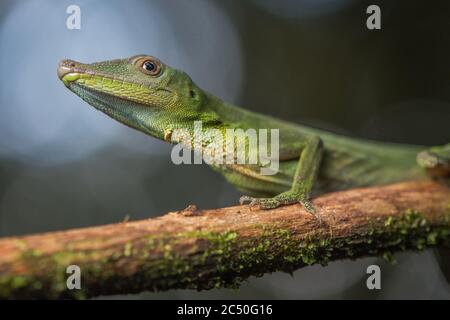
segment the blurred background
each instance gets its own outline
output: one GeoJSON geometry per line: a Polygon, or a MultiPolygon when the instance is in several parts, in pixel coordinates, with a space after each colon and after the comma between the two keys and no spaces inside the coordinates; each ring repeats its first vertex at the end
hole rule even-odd
{"type": "MultiPolygon", "coordinates": [[[[433,1],[432,5],[422,1],[297,0],[211,1],[204,0],[118,1],[99,1],[1,0],[0,9],[0,236],[18,235],[120,222],[127,216],[132,220],[147,218],[195,204],[204,209],[235,204],[240,194],[224,181],[222,177],[204,165],[176,166],[170,160],[170,146],[117,123],[94,109],[66,89],[56,76],[57,62],[65,57],[87,63],[144,53],[157,56],[164,62],[188,72],[198,85],[225,100],[255,111],[349,135],[379,140],[428,145],[444,144],[450,142],[450,1],[433,1]],[[366,9],[371,3],[381,6],[381,30],[366,29],[366,9]],[[81,8],[81,30],[68,30],[66,8],[73,3],[81,8]]],[[[278,273],[250,279],[238,290],[225,289],[202,292],[183,290],[125,296],[135,299],[182,298],[276,298],[381,298],[450,298],[450,287],[441,271],[434,250],[397,254],[395,266],[376,258],[333,262],[328,267],[314,266],[299,270],[292,276],[278,273]],[[366,267],[372,263],[380,264],[382,272],[382,290],[369,291],[366,287],[366,267]]]]}

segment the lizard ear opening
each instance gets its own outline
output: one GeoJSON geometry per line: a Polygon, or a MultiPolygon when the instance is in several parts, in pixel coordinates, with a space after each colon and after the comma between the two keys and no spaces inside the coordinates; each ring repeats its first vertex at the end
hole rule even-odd
{"type": "Polygon", "coordinates": [[[202,98],[202,93],[198,91],[200,90],[193,84],[190,84],[187,89],[187,94],[189,98],[195,101],[200,101],[202,98]]]}

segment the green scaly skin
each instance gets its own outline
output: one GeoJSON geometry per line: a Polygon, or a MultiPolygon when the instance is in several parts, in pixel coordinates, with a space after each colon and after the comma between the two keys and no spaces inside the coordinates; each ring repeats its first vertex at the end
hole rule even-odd
{"type": "Polygon", "coordinates": [[[355,139],[308,127],[290,123],[267,116],[245,110],[224,102],[199,88],[186,73],[170,67],[151,56],[140,55],[129,58],[88,64],[67,60],[60,61],[57,74],[68,88],[92,106],[126,125],[162,140],[174,143],[171,134],[178,128],[194,134],[194,121],[202,121],[202,130],[217,129],[224,133],[226,129],[279,129],[279,147],[280,161],[278,174],[272,175],[260,175],[260,165],[235,164],[231,165],[211,165],[231,183],[244,192],[252,196],[262,196],[267,198],[241,197],[241,203],[249,201],[251,205],[258,205],[264,209],[274,208],[281,205],[301,202],[309,212],[316,213],[309,199],[312,195],[350,188],[384,184],[406,180],[419,179],[429,176],[448,178],[450,171],[450,144],[419,152],[424,147],[386,143],[355,139]]]}

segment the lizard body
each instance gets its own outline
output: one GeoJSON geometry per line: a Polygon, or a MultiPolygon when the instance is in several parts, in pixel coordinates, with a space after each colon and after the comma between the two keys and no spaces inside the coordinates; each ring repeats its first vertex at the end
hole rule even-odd
{"type": "Polygon", "coordinates": [[[199,88],[186,73],[170,67],[152,56],[140,55],[128,58],[89,64],[85,64],[70,60],[60,61],[57,74],[68,88],[94,107],[128,126],[160,139],[171,142],[170,137],[173,130],[182,129],[194,134],[194,121],[202,121],[202,130],[214,129],[224,132],[228,129],[279,129],[279,171],[273,175],[262,175],[259,170],[262,164],[236,164],[210,165],[216,170],[223,174],[228,181],[244,192],[252,196],[263,196],[268,198],[241,197],[242,202],[248,201],[265,209],[300,201],[311,213],[316,212],[309,200],[311,195],[349,188],[377,185],[406,180],[425,178],[430,172],[433,176],[446,177],[450,174],[450,144],[420,152],[424,147],[362,140],[291,123],[239,108],[223,101],[199,88]]]}

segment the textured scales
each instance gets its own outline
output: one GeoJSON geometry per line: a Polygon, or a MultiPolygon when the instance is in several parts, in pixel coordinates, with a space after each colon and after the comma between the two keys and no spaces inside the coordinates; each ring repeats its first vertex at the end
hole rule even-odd
{"type": "Polygon", "coordinates": [[[84,64],[70,60],[61,61],[58,70],[59,77],[69,89],[96,108],[124,124],[160,139],[173,142],[171,135],[177,129],[183,129],[190,134],[194,134],[194,121],[202,121],[203,134],[209,129],[216,129],[223,133],[228,129],[279,129],[280,153],[279,172],[275,175],[260,175],[260,164],[253,165],[237,164],[210,165],[216,170],[223,174],[228,181],[250,196],[244,196],[240,200],[266,209],[295,202],[302,202],[308,211],[316,213],[309,199],[311,195],[331,191],[424,178],[427,172],[436,177],[448,178],[450,171],[450,144],[442,147],[434,147],[429,150],[420,152],[416,163],[416,154],[424,148],[419,146],[385,143],[356,139],[287,122],[239,108],[223,101],[199,88],[186,73],[170,67],[151,56],[140,55],[129,58],[89,64],[84,64]],[[251,196],[265,196],[269,198],[255,198],[251,196]]]}

